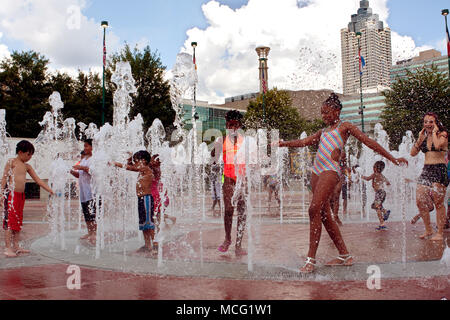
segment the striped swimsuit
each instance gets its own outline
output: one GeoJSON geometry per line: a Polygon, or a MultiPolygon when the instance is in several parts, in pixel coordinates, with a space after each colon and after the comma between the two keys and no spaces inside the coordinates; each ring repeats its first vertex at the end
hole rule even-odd
{"type": "Polygon", "coordinates": [[[329,132],[322,131],[322,136],[321,134],[319,149],[316,156],[315,163],[313,169],[313,173],[319,176],[322,172],[329,171],[334,171],[340,174],[340,169],[339,162],[332,159],[332,152],[336,149],[343,150],[344,146],[344,141],[340,134],[338,130],[342,123],[341,121],[336,129],[329,132]]]}

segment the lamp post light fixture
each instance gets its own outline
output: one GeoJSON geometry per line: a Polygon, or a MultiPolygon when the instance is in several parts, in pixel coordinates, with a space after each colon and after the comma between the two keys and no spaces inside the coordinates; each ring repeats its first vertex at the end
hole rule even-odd
{"type": "Polygon", "coordinates": [[[362,82],[362,78],[361,51],[361,47],[360,43],[361,37],[362,36],[361,32],[356,32],[356,37],[358,41],[358,61],[360,68],[359,72],[360,74],[360,97],[361,101],[360,110],[359,114],[361,115],[361,124],[362,132],[365,132],[364,121],[364,110],[365,108],[363,104],[363,97],[362,82]]]}
{"type": "Polygon", "coordinates": [[[441,13],[444,17],[445,18],[446,34],[446,39],[448,51],[447,53],[448,55],[449,76],[449,84],[450,82],[450,43],[448,27],[447,21],[447,17],[449,13],[449,9],[443,9],[441,13]]]}
{"type": "Polygon", "coordinates": [[[102,92],[103,90],[102,97],[102,109],[101,124],[104,125],[105,121],[105,79],[106,59],[106,28],[108,28],[108,21],[102,21],[101,23],[101,27],[102,27],[104,32],[103,35],[103,79],[102,92]]]}
{"type": "Polygon", "coordinates": [[[262,103],[263,113],[263,120],[264,126],[266,123],[266,95],[268,88],[268,58],[270,50],[271,50],[270,47],[264,46],[260,46],[255,49],[258,55],[259,59],[259,68],[260,90],[260,94],[262,94],[262,99],[263,99],[262,103]]]}

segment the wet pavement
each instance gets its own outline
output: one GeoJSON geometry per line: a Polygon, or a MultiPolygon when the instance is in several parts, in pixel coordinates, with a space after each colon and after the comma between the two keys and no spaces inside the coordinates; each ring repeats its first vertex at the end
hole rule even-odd
{"type": "MultiPolygon", "coordinates": [[[[439,300],[445,297],[450,299],[450,266],[440,262],[446,244],[417,238],[423,231],[423,223],[413,225],[399,221],[388,222],[388,231],[376,231],[374,222],[347,222],[341,229],[346,243],[356,262],[353,267],[324,267],[324,263],[336,256],[336,250],[324,229],[317,256],[319,265],[316,274],[304,276],[298,273],[298,268],[302,266],[308,248],[309,228],[307,224],[293,223],[281,224],[269,219],[252,220],[250,243],[247,232],[243,243],[252,247],[251,256],[236,258],[232,245],[228,253],[223,254],[217,251],[217,247],[223,240],[224,235],[221,218],[208,217],[201,227],[181,219],[167,232],[160,256],[134,253],[142,244],[141,239],[132,237],[121,243],[108,244],[96,260],[96,248],[77,240],[82,234],[73,222],[74,230],[66,234],[66,247],[64,251],[47,236],[50,230],[45,217],[45,204],[38,202],[28,202],[25,211],[25,222],[22,234],[23,247],[32,248],[32,254],[11,259],[0,256],[0,300],[7,300],[74,300],[232,300],[291,300],[366,299],[373,300],[412,299],[439,300]],[[70,265],[80,266],[81,290],[69,290],[66,284],[71,274],[66,271],[70,265]],[[381,272],[380,289],[369,289],[367,284],[373,265],[381,272]]],[[[445,241],[449,246],[450,232],[445,232],[445,241]]],[[[3,230],[0,234],[3,240],[3,230]]]]}

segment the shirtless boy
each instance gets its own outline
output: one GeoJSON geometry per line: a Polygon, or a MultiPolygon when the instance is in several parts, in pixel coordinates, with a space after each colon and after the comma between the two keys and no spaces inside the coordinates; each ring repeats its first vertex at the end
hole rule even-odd
{"type": "Polygon", "coordinates": [[[374,165],[373,169],[374,173],[369,177],[364,176],[361,178],[367,181],[372,180],[372,186],[375,192],[375,200],[372,205],[372,209],[376,210],[380,222],[380,226],[376,230],[385,230],[386,228],[385,223],[388,219],[390,214],[390,210],[383,209],[383,204],[386,198],[386,193],[383,187],[384,183],[389,186],[391,184],[382,173],[385,167],[385,163],[382,161],[377,161],[374,165]]]}
{"type": "Polygon", "coordinates": [[[143,231],[145,246],[137,250],[140,252],[152,252],[152,242],[154,241],[155,231],[154,202],[152,195],[152,184],[154,177],[152,169],[150,168],[151,156],[147,151],[139,151],[132,156],[133,163],[125,165],[115,162],[114,165],[121,168],[139,173],[136,185],[136,193],[138,197],[139,227],[140,230],[143,231]]]}
{"type": "Polygon", "coordinates": [[[4,214],[3,227],[5,231],[5,248],[4,255],[7,257],[16,257],[21,253],[25,254],[31,252],[19,247],[19,236],[23,223],[23,210],[25,202],[25,188],[27,173],[41,187],[47,191],[52,195],[54,194],[51,188],[44,182],[40,179],[32,167],[27,162],[31,160],[35,150],[33,145],[27,141],[22,141],[17,144],[16,151],[17,157],[8,161],[5,166],[3,176],[1,182],[1,188],[0,192],[1,202],[4,207],[4,214]]]}

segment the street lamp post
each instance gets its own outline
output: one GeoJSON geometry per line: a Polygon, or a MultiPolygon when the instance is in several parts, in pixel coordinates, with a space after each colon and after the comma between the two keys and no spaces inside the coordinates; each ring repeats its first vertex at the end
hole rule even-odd
{"type": "Polygon", "coordinates": [[[365,108],[363,104],[363,96],[362,83],[362,79],[361,52],[360,39],[362,34],[360,33],[362,32],[358,32],[357,31],[356,36],[358,40],[358,60],[360,71],[359,69],[360,77],[360,97],[361,101],[360,110],[359,114],[361,115],[361,120],[362,132],[365,132],[364,123],[364,110],[365,108]]]}
{"type": "Polygon", "coordinates": [[[444,9],[443,11],[442,9],[442,14],[445,18],[446,32],[446,39],[448,51],[447,53],[448,55],[449,75],[449,83],[450,81],[450,45],[449,34],[447,20],[447,16],[449,13],[449,9],[444,9]]]}
{"type": "Polygon", "coordinates": [[[105,121],[105,78],[106,58],[106,28],[108,27],[108,23],[107,21],[103,21],[102,20],[101,25],[102,26],[104,31],[103,36],[103,82],[102,89],[103,93],[102,98],[102,111],[101,124],[104,125],[105,121]]]}
{"type": "MultiPolygon", "coordinates": [[[[197,120],[199,119],[198,115],[196,111],[196,89],[197,85],[198,84],[194,83],[194,91],[193,96],[194,102],[192,108],[192,116],[193,136],[193,147],[192,152],[193,150],[192,157],[192,163],[194,163],[194,154],[196,154],[197,150],[197,120]]],[[[197,70],[196,57],[196,48],[199,44],[196,42],[192,42],[191,45],[193,48],[193,65],[194,63],[195,70],[197,70]]]]}

